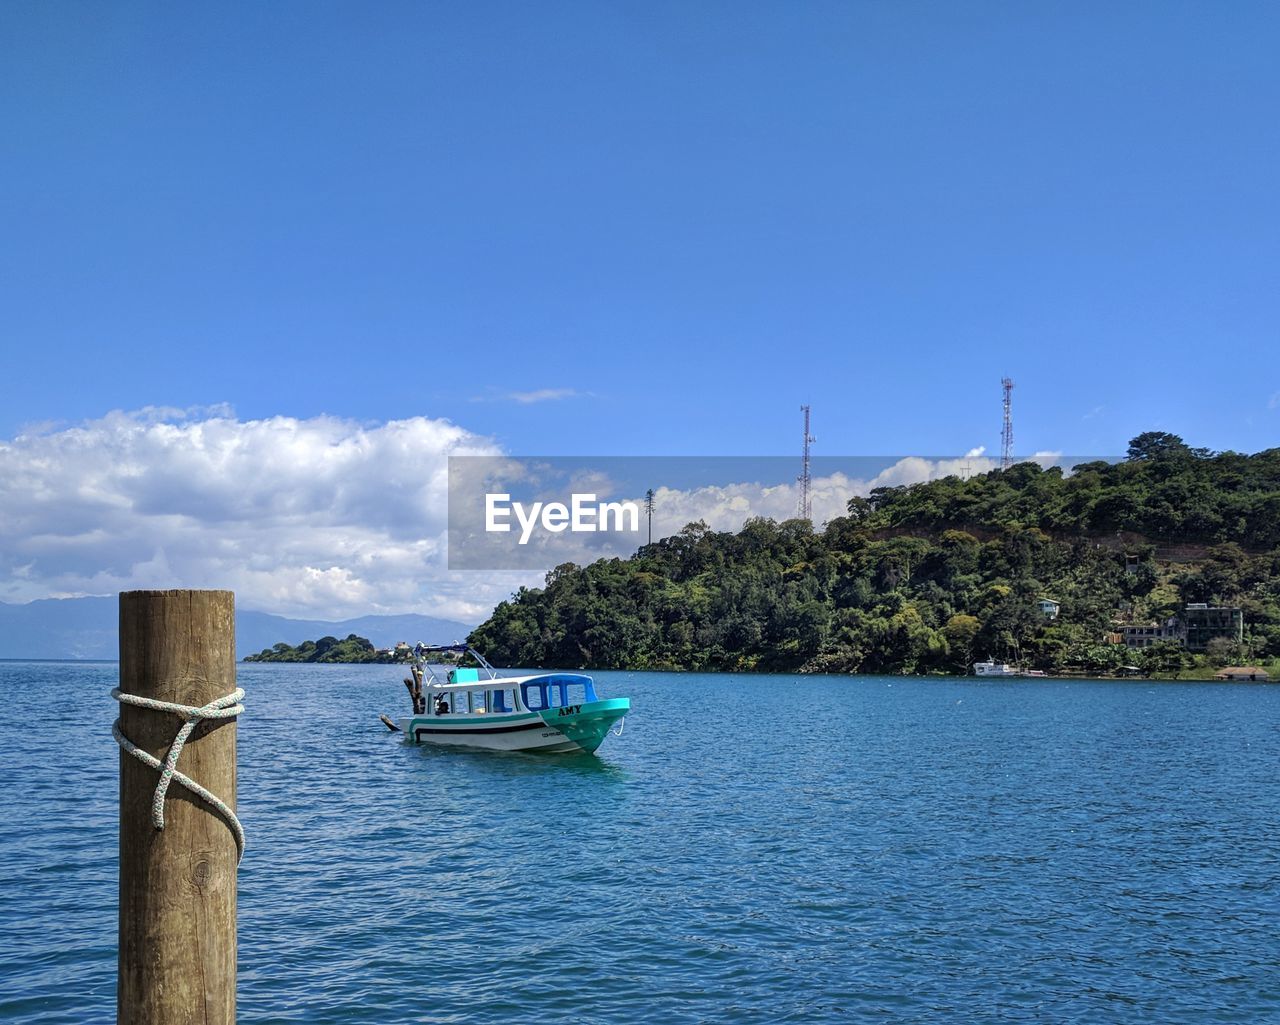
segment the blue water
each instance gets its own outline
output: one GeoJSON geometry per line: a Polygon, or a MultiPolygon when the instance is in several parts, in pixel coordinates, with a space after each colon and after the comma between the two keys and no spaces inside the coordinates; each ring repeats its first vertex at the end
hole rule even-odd
{"type": "MultiPolygon", "coordinates": [[[[607,740],[598,757],[544,758],[442,752],[403,746],[377,722],[378,711],[403,712],[400,667],[242,666],[249,710],[239,724],[240,812],[250,838],[240,877],[239,1022],[736,1022],[1263,1022],[1280,1020],[1279,686],[1246,685],[596,674],[602,693],[634,700],[624,736],[607,740]]],[[[117,753],[109,733],[115,665],[1,663],[0,1022],[79,1023],[114,1021],[117,753]]]]}

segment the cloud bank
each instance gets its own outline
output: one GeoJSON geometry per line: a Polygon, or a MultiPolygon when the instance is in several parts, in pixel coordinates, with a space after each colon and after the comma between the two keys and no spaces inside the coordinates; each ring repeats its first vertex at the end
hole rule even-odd
{"type": "MultiPolygon", "coordinates": [[[[681,490],[658,488],[655,492],[655,538],[675,533],[687,523],[701,520],[716,531],[736,531],[748,518],[761,516],[780,521],[798,516],[800,489],[799,483],[791,482],[770,486],[754,482],[681,490]]],[[[849,498],[856,496],[866,497],[874,488],[916,484],[951,476],[976,476],[998,468],[999,461],[985,456],[982,448],[975,448],[962,457],[941,459],[910,456],[898,459],[873,476],[859,477],[838,473],[812,478],[810,486],[812,518],[817,530],[829,521],[846,514],[849,498]]],[[[1054,453],[1038,453],[1033,460],[1044,466],[1052,465],[1056,458],[1054,453]]]]}
{"type": "Polygon", "coordinates": [[[528,577],[480,580],[475,575],[444,572],[447,466],[449,454],[498,454],[492,443],[443,419],[415,418],[370,426],[338,418],[238,420],[226,409],[190,411],[151,408],[132,413],[118,412],[73,427],[28,431],[0,446],[0,600],[15,601],[153,587],[217,587],[234,589],[242,606],[293,615],[323,616],[412,611],[471,620],[483,618],[495,602],[528,577]]]}
{"type": "MultiPolygon", "coordinates": [[[[578,535],[570,545],[546,544],[539,564],[523,570],[451,572],[447,566],[448,461],[450,455],[498,457],[536,484],[540,466],[502,453],[491,441],[444,419],[422,417],[372,424],[331,417],[239,420],[228,407],[181,410],[155,407],[133,412],[116,412],[74,426],[42,424],[0,444],[0,600],[11,602],[162,587],[215,587],[235,590],[241,606],[294,616],[331,618],[412,611],[477,623],[518,586],[539,584],[546,570],[561,562],[629,554],[634,544],[615,552],[604,535],[578,535]]],[[[699,519],[718,531],[736,530],[751,516],[789,519],[796,515],[799,485],[748,482],[719,486],[656,489],[655,541],[699,519]]],[[[975,449],[954,461],[904,457],[866,480],[838,473],[813,479],[811,494],[815,524],[843,515],[848,499],[880,486],[920,482],[949,474],[980,474],[995,463],[975,449]]],[[[605,475],[586,465],[572,477],[573,487],[622,497],[605,475]]]]}

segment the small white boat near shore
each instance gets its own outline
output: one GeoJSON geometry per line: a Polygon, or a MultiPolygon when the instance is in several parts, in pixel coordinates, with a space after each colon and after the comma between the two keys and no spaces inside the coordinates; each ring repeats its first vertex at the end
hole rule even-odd
{"type": "Polygon", "coordinates": [[[1043,678],[1047,675],[1043,671],[1024,669],[1006,663],[989,659],[981,662],[975,662],[973,666],[974,674],[978,676],[991,677],[1025,678],[1043,678]]]}

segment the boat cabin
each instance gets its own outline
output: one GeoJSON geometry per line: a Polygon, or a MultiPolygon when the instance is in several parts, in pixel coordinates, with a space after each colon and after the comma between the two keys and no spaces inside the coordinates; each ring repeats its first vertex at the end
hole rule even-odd
{"type": "Polygon", "coordinates": [[[553,674],[535,677],[480,680],[475,669],[456,669],[449,672],[447,683],[429,688],[426,715],[450,715],[514,714],[573,707],[597,700],[592,681],[588,676],[572,674],[553,674]]]}

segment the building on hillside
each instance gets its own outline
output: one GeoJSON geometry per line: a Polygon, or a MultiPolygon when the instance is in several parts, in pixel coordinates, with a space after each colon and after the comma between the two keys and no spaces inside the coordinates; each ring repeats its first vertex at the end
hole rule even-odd
{"type": "Polygon", "coordinates": [[[1243,612],[1239,607],[1211,606],[1202,603],[1187,605],[1182,613],[1161,623],[1129,624],[1115,623],[1113,628],[1121,635],[1122,641],[1128,648],[1144,648],[1164,642],[1176,642],[1191,653],[1204,653],[1212,640],[1222,638],[1238,643],[1243,639],[1243,612]]]}
{"type": "Polygon", "coordinates": [[[1041,598],[1038,602],[1038,607],[1041,614],[1046,620],[1056,620],[1059,614],[1060,608],[1060,603],[1052,599],[1046,598],[1041,598]]]}
{"type": "Polygon", "coordinates": [[[1215,674],[1215,679],[1220,680],[1263,682],[1269,682],[1269,674],[1265,669],[1255,666],[1231,666],[1224,668],[1215,674]]]}
{"type": "Polygon", "coordinates": [[[1215,606],[1199,603],[1187,605],[1182,617],[1186,631],[1186,649],[1192,652],[1205,652],[1211,640],[1225,639],[1240,643],[1243,639],[1243,616],[1240,607],[1215,606]]]}
{"type": "Polygon", "coordinates": [[[1172,641],[1181,645],[1185,645],[1185,631],[1178,617],[1171,617],[1162,624],[1155,623],[1139,624],[1118,624],[1118,630],[1123,644],[1132,649],[1146,648],[1158,644],[1172,641]]]}

